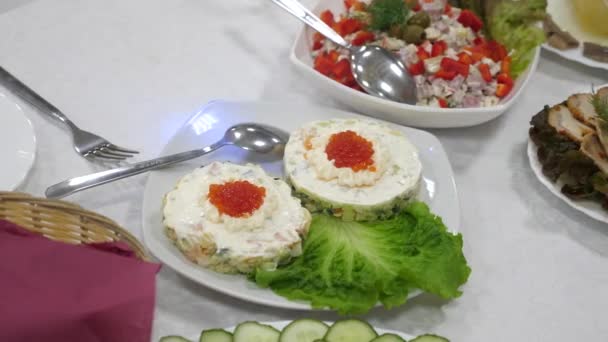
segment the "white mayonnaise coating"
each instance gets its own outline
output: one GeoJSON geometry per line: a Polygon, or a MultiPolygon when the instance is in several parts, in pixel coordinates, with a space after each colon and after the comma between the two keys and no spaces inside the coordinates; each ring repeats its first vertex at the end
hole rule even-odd
{"type": "Polygon", "coordinates": [[[186,239],[193,242],[203,240],[214,243],[217,250],[239,258],[248,257],[268,257],[285,250],[294,244],[301,244],[301,235],[305,235],[310,218],[309,213],[300,206],[299,200],[292,197],[290,187],[281,180],[276,180],[267,175],[261,167],[249,164],[243,165],[215,162],[202,168],[197,169],[183,177],[174,189],[166,195],[164,209],[164,224],[174,230],[178,239],[186,239]],[[244,180],[267,189],[263,205],[248,217],[236,218],[221,214],[208,199],[209,185],[244,180]]]}
{"type": "Polygon", "coordinates": [[[298,190],[311,194],[320,199],[336,203],[371,206],[388,202],[398,197],[414,196],[420,180],[422,167],[416,150],[403,133],[377,121],[349,119],[334,119],[327,121],[317,121],[309,123],[292,133],[285,150],[284,164],[289,179],[298,190]],[[373,143],[375,153],[373,158],[376,163],[377,172],[374,176],[370,170],[365,173],[354,172],[349,168],[328,167],[327,163],[333,163],[325,158],[326,162],[320,162],[323,154],[306,149],[307,139],[312,136],[313,149],[325,150],[321,146],[325,138],[315,141],[315,137],[326,137],[351,129],[373,143]],[[352,184],[366,184],[365,186],[352,184]]]}

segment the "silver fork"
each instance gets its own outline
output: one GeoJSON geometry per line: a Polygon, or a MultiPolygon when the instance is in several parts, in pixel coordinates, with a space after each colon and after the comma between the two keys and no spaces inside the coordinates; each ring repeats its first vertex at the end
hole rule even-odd
{"type": "Polygon", "coordinates": [[[3,85],[26,101],[39,109],[44,113],[64,123],[70,130],[72,134],[74,147],[77,153],[86,158],[90,159],[117,160],[124,160],[140,152],[113,145],[107,140],[95,134],[83,130],[78,127],[64,114],[56,107],[47,101],[0,66],[0,80],[3,85]]]}

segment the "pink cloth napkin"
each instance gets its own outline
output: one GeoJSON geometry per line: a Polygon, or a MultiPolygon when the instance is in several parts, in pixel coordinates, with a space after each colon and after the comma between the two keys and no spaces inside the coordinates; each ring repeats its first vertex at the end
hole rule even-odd
{"type": "Polygon", "coordinates": [[[155,277],[161,265],[141,261],[135,258],[129,247],[122,243],[109,243],[81,246],[75,246],[53,241],[31,233],[12,223],[0,220],[0,341],[5,342],[113,341],[150,342],[155,300],[155,277]]]}

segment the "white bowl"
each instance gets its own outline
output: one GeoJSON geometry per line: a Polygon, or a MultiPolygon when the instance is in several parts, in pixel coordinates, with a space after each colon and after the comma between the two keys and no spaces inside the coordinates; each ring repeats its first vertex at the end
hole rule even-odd
{"type": "MultiPolygon", "coordinates": [[[[511,93],[496,106],[480,108],[439,108],[411,105],[390,101],[372,96],[352,89],[336,82],[313,69],[313,60],[311,55],[314,30],[306,26],[300,32],[292,48],[290,59],[299,71],[310,80],[313,85],[318,87],[345,105],[358,112],[370,116],[404,125],[428,128],[445,128],[474,126],[492,120],[506,111],[518,98],[529,81],[536,69],[540,56],[540,46],[536,50],[534,59],[526,71],[519,76],[511,93]]],[[[320,0],[313,12],[317,15],[328,8],[336,14],[344,12],[343,0],[320,0]]]]}

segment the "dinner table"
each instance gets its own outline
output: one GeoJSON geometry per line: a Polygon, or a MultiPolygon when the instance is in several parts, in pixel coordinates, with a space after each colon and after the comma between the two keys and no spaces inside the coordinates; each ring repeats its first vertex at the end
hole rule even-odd
{"type": "MultiPolygon", "coordinates": [[[[142,151],[135,159],[140,161],[157,157],[172,136],[188,118],[212,100],[281,102],[286,108],[312,104],[357,112],[309,83],[289,62],[290,48],[302,24],[268,0],[3,0],[0,4],[0,64],[63,111],[76,123],[121,145],[142,151]]],[[[526,153],[530,118],[544,107],[564,101],[570,94],[608,83],[608,70],[589,68],[543,50],[538,68],[516,103],[503,116],[475,127],[427,130],[442,142],[454,171],[461,212],[461,231],[464,237],[464,253],[473,271],[459,298],[447,301],[426,293],[410,299],[405,305],[392,309],[376,308],[362,317],[377,327],[402,331],[412,335],[433,332],[458,342],[503,341],[608,341],[608,325],[605,320],[608,301],[608,225],[575,210],[553,195],[534,175],[526,153]]],[[[153,340],[172,334],[196,337],[204,328],[233,326],[247,320],[271,322],[309,317],[331,322],[342,318],[334,312],[290,310],[259,305],[231,297],[187,279],[165,265],[158,274],[153,340]]],[[[32,171],[18,190],[43,197],[47,187],[63,180],[108,168],[113,164],[91,163],[74,152],[70,135],[65,128],[16,97],[33,124],[37,139],[37,155],[32,171]]],[[[75,194],[64,199],[110,218],[142,240],[142,202],[147,175],[140,175],[75,194]]],[[[301,0],[307,7],[315,6],[315,0],[301,0]]]]}

